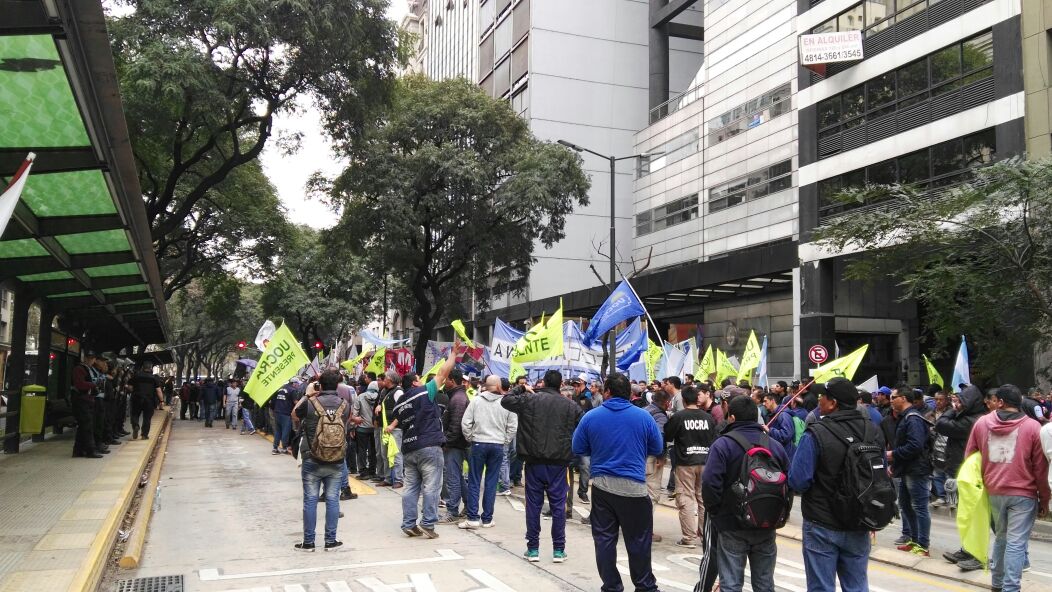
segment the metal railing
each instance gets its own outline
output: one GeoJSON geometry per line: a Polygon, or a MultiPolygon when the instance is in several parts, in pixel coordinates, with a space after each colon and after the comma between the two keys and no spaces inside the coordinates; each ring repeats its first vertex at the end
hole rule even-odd
{"type": "Polygon", "coordinates": [[[699,85],[685,91],[650,110],[649,124],[653,124],[688,105],[702,98],[702,85],[699,85]]]}

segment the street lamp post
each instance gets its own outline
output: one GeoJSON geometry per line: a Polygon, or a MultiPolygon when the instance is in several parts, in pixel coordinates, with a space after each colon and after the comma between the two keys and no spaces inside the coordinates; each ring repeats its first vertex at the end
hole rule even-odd
{"type": "MultiPolygon", "coordinates": [[[[587,152],[608,161],[610,168],[610,204],[609,227],[610,244],[609,249],[609,288],[611,292],[616,286],[616,278],[615,247],[616,239],[615,216],[615,199],[616,163],[621,160],[633,159],[663,154],[663,152],[650,152],[641,154],[618,157],[603,154],[561,139],[557,142],[577,152],[587,152]]],[[[608,375],[612,373],[616,367],[616,342],[614,328],[608,332],[609,361],[608,375]]]]}

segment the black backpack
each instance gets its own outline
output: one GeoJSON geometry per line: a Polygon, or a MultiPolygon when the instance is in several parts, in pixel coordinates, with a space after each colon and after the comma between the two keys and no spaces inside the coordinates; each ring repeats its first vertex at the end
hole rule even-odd
{"type": "Polygon", "coordinates": [[[725,434],[737,443],[745,452],[738,480],[732,484],[731,489],[736,501],[738,524],[745,529],[777,529],[784,526],[790,514],[793,497],[788,484],[786,467],[769,449],[769,436],[765,433],[758,444],[753,445],[743,436],[735,431],[725,434]]]}
{"type": "Polygon", "coordinates": [[[842,526],[849,530],[859,530],[878,531],[887,526],[897,513],[897,493],[888,471],[883,448],[875,444],[875,430],[870,421],[863,421],[864,431],[861,441],[835,421],[822,421],[812,425],[825,427],[837,440],[845,443],[846,449],[837,481],[841,484],[833,491],[831,513],[838,518],[842,526]]]}

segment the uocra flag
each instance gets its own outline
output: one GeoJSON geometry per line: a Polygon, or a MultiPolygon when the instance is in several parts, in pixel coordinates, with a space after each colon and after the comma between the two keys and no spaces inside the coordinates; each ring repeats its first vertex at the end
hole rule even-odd
{"type": "Polygon", "coordinates": [[[17,204],[27,180],[32,165],[35,158],[35,154],[31,152],[16,172],[9,185],[0,197],[0,236],[2,236],[17,204]]]}

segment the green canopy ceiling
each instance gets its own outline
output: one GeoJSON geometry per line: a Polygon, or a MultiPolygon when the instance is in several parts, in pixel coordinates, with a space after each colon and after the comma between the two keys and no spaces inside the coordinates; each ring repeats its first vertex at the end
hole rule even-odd
{"type": "Polygon", "coordinates": [[[0,237],[0,280],[24,287],[30,297],[53,300],[64,315],[81,323],[87,340],[97,346],[142,345],[166,341],[167,322],[162,288],[125,122],[101,0],[51,3],[42,0],[0,0],[0,183],[7,184],[29,152],[37,154],[13,216],[0,237]]]}

